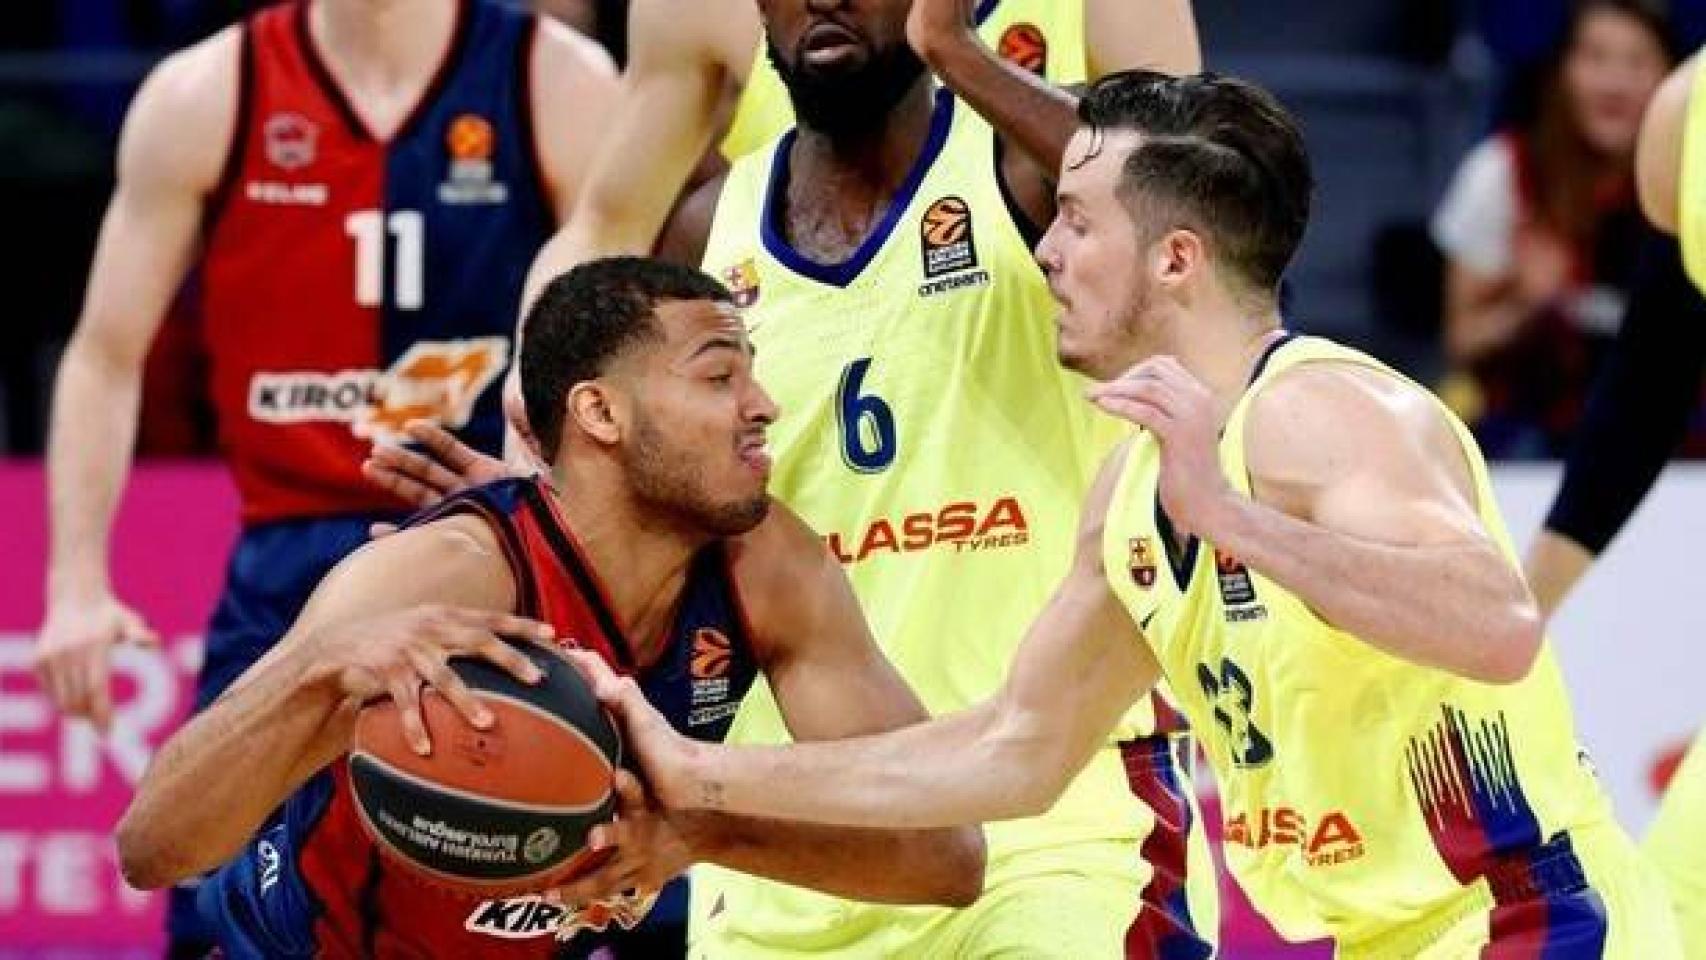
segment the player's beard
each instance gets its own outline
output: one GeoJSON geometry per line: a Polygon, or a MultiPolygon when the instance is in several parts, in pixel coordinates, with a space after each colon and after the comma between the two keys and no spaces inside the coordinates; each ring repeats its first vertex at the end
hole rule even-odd
{"type": "Polygon", "coordinates": [[[801,61],[791,65],[767,35],[766,44],[769,58],[787,89],[800,126],[839,141],[879,131],[897,104],[925,72],[926,67],[909,46],[901,42],[873,52],[864,64],[853,70],[820,71],[801,61]]]}
{"type": "Polygon", "coordinates": [[[770,508],[770,496],[763,491],[751,497],[735,500],[719,500],[707,489],[704,472],[690,458],[675,452],[655,423],[643,410],[637,410],[633,440],[621,449],[625,472],[635,497],[647,507],[714,537],[736,536],[749,532],[764,520],[770,508]]]}

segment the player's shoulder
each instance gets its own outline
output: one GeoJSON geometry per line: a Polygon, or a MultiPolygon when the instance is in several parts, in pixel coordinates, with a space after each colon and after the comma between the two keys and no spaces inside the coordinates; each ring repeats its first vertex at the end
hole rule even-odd
{"type": "Polygon", "coordinates": [[[734,576],[741,588],[767,588],[807,574],[811,570],[834,561],[823,538],[801,517],[780,501],[773,499],[765,519],[751,531],[729,539],[727,547],[734,576]]]}
{"type": "Polygon", "coordinates": [[[535,14],[537,25],[535,37],[535,82],[547,90],[561,90],[564,86],[596,79],[614,80],[618,72],[610,55],[600,44],[551,17],[535,14]]]}
{"type": "Polygon", "coordinates": [[[137,92],[128,111],[120,157],[121,166],[132,175],[160,176],[210,189],[223,169],[238,111],[244,28],[235,24],[195,44],[171,54],[154,67],[137,92]]]}
{"type": "Polygon", "coordinates": [[[1699,55],[1695,54],[1662,83],[1647,106],[1636,149],[1636,174],[1638,191],[1643,211],[1652,222],[1669,232],[1677,232],[1680,216],[1683,141],[1687,128],[1699,55]]]}
{"type": "Polygon", "coordinates": [[[1352,360],[1326,358],[1299,363],[1273,375],[1250,400],[1243,431],[1246,465],[1252,477],[1277,477],[1293,481],[1334,476],[1374,460],[1385,459],[1398,448],[1445,448],[1457,442],[1440,405],[1417,384],[1373,365],[1352,360]]]}

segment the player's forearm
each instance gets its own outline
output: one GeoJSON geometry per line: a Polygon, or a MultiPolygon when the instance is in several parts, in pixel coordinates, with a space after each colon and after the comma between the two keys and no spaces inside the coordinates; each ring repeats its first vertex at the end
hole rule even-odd
{"type": "Polygon", "coordinates": [[[211,869],[229,858],[301,783],[347,748],[355,710],[338,695],[335,684],[316,665],[310,644],[290,643],[262,661],[214,705],[188,722],[155,755],[116,831],[121,867],[129,885],[143,890],[159,887],[211,869]]]}
{"type": "Polygon", "coordinates": [[[1231,495],[1202,532],[1206,539],[1296,595],[1326,622],[1400,658],[1484,682],[1513,682],[1527,674],[1544,634],[1541,619],[1522,578],[1490,541],[1429,545],[1393,545],[1353,537],[1299,520],[1243,496],[1231,495]]]}
{"type": "Polygon", "coordinates": [[[1078,126],[1076,114],[1077,98],[1072,94],[999,57],[973,30],[965,29],[933,35],[920,41],[920,54],[939,77],[1005,137],[1022,150],[1043,169],[1052,173],[1059,170],[1065,148],[1078,126]]]}
{"type": "Polygon", "coordinates": [[[1058,795],[1061,778],[1051,777],[1060,747],[1020,724],[1003,722],[991,703],[888,733],[841,740],[800,743],[782,747],[734,747],[697,745],[689,755],[686,776],[663,796],[668,806],[757,817],[869,828],[921,830],[1017,818],[1042,813],[1058,795]]]}
{"type": "Polygon", "coordinates": [[[108,589],[108,537],[134,449],[142,379],[136,365],[106,357],[89,339],[75,336],[61,363],[55,389],[48,449],[51,531],[48,589],[50,597],[75,598],[108,589]]]}
{"type": "Polygon", "coordinates": [[[934,830],[900,831],[828,826],[700,812],[677,814],[689,824],[699,859],[735,870],[861,902],[966,906],[981,893],[986,853],[981,829],[974,826],[934,830]]]}

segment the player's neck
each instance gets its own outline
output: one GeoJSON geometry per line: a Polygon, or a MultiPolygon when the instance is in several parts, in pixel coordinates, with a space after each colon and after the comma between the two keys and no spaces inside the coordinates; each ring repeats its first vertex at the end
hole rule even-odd
{"type": "Polygon", "coordinates": [[[790,159],[791,198],[804,196],[803,190],[810,190],[821,196],[844,196],[849,191],[862,191],[890,198],[911,171],[929,136],[935,108],[934,82],[925,74],[899,101],[877,129],[855,136],[837,136],[801,125],[790,159]]]}
{"type": "Polygon", "coordinates": [[[1245,392],[1260,360],[1283,333],[1277,314],[1251,315],[1229,304],[1220,315],[1209,317],[1199,314],[1186,320],[1190,332],[1181,338],[1172,351],[1182,365],[1206,385],[1215,397],[1223,416],[1228,414],[1245,392]]]}
{"type": "Polygon", "coordinates": [[[311,38],[334,78],[375,136],[386,138],[423,96],[452,43],[461,0],[316,0],[309,7],[309,29],[311,38]]]}
{"type": "Polygon", "coordinates": [[[569,495],[553,492],[560,514],[605,589],[613,611],[630,640],[638,646],[635,654],[646,660],[649,639],[659,636],[674,608],[693,557],[709,540],[703,533],[661,518],[627,494],[626,483],[559,466],[554,475],[554,491],[570,491],[569,495]],[[609,496],[584,495],[596,491],[611,491],[609,496]]]}

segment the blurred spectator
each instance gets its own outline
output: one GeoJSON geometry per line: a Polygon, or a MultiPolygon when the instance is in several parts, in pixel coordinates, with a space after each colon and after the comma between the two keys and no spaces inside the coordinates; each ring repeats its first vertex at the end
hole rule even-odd
{"type": "Polygon", "coordinates": [[[1564,41],[1544,67],[1532,117],[1502,129],[1475,148],[1462,163],[1433,221],[1433,236],[1447,260],[1445,338],[1448,357],[1459,372],[1443,391],[1493,457],[1560,457],[1580,415],[1589,382],[1625,308],[1641,217],[1632,186],[1632,153],[1644,106],[1673,62],[1663,17],[1638,0],[1585,0],[1575,7],[1564,41]]]}

